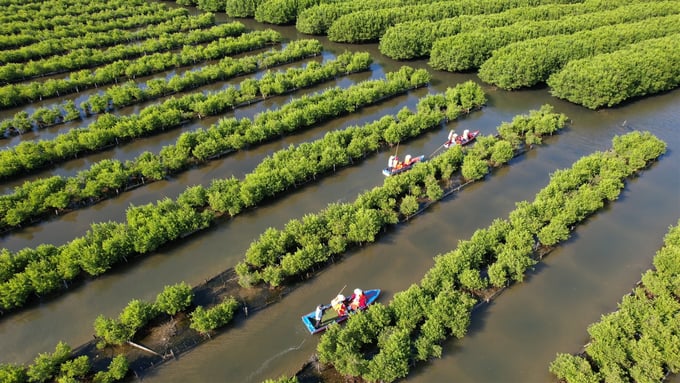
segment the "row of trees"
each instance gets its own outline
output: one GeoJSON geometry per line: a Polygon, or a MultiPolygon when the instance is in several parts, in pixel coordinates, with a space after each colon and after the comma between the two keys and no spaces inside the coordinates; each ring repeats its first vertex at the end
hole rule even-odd
{"type": "Polygon", "coordinates": [[[20,383],[56,381],[62,383],[74,383],[84,381],[91,381],[95,383],[112,383],[124,379],[128,373],[129,367],[127,358],[123,355],[118,355],[110,359],[107,368],[92,374],[93,363],[87,355],[75,356],[70,346],[63,342],[59,342],[52,353],[45,353],[39,354],[31,365],[27,366],[12,364],[0,364],[0,381],[8,383],[20,383]]]}
{"type": "Polygon", "coordinates": [[[466,15],[434,21],[424,19],[396,24],[388,28],[380,40],[379,48],[381,53],[393,59],[402,60],[414,59],[429,56],[434,42],[442,38],[483,29],[501,27],[521,22],[524,27],[527,21],[544,21],[562,19],[566,17],[610,9],[629,4],[629,1],[621,0],[602,2],[590,2],[570,4],[548,4],[536,6],[524,6],[510,9],[498,13],[475,15],[466,15]]]}
{"type": "Polygon", "coordinates": [[[674,374],[680,373],[680,322],[678,318],[680,312],[680,220],[675,227],[671,227],[664,239],[664,245],[656,254],[653,261],[655,270],[649,270],[643,274],[641,283],[631,294],[624,296],[616,311],[602,316],[600,321],[589,326],[590,339],[583,352],[575,355],[567,354],[559,354],[550,366],[550,371],[563,381],[572,383],[579,382],[661,382],[669,373],[674,374]]]}
{"type": "MultiPolygon", "coordinates": [[[[288,163],[273,173],[269,168],[266,161],[241,181],[234,178],[214,180],[208,189],[201,186],[190,187],[174,201],[166,199],[153,204],[129,208],[126,213],[128,223],[117,223],[111,222],[94,224],[84,237],[77,238],[62,246],[42,245],[34,249],[25,248],[16,254],[2,253],[0,259],[3,263],[3,281],[0,285],[0,309],[11,310],[22,306],[34,294],[56,293],[66,282],[88,274],[94,276],[102,274],[118,263],[126,261],[128,257],[150,253],[162,245],[205,228],[215,221],[216,217],[226,214],[233,216],[262,202],[277,197],[288,189],[312,179],[318,170],[306,167],[306,172],[291,173],[286,171],[287,167],[298,168],[288,163]]],[[[408,68],[389,76],[407,83],[424,78],[425,71],[408,68]]],[[[331,157],[329,163],[344,164],[348,159],[331,157]]],[[[332,145],[325,151],[331,155],[336,148],[332,145]]],[[[362,158],[365,153],[358,153],[356,158],[362,158]]],[[[300,159],[302,169],[306,159],[300,159]]]]}
{"type": "Polygon", "coordinates": [[[680,5],[674,2],[669,2],[636,3],[609,10],[602,10],[579,15],[570,16],[552,21],[539,21],[520,23],[498,28],[485,28],[440,39],[435,42],[432,49],[429,63],[433,68],[450,71],[460,71],[477,69],[492,56],[492,52],[516,42],[526,41],[545,36],[544,40],[552,39],[552,35],[566,35],[610,25],[643,20],[651,17],[664,16],[678,12],[680,5]]]}
{"type": "MultiPolygon", "coordinates": [[[[129,367],[128,361],[124,354],[119,354],[111,358],[105,370],[93,371],[93,364],[87,355],[75,356],[70,346],[63,342],[58,342],[54,353],[44,353],[37,356],[32,364],[28,366],[12,364],[0,364],[0,381],[8,383],[18,383],[56,381],[64,383],[75,383],[81,381],[91,381],[95,383],[110,383],[119,381],[126,377],[129,367]]],[[[174,316],[191,308],[195,291],[187,284],[183,282],[174,285],[166,286],[153,303],[144,302],[136,299],[129,302],[119,315],[118,319],[109,318],[99,315],[94,322],[94,328],[97,340],[97,348],[104,348],[110,345],[122,345],[134,339],[135,335],[151,321],[163,315],[174,316]]],[[[189,328],[209,337],[211,332],[227,324],[233,319],[235,311],[240,305],[234,297],[228,297],[221,302],[211,307],[195,306],[194,310],[187,313],[189,318],[189,328]]],[[[97,361],[100,366],[103,361],[97,361]]]]}
{"type": "Polygon", "coordinates": [[[103,49],[83,48],[70,49],[65,55],[52,56],[27,62],[9,63],[0,67],[0,81],[9,83],[21,81],[50,74],[54,74],[99,66],[121,60],[130,60],[141,56],[185,47],[244,34],[245,26],[239,22],[234,22],[216,25],[206,29],[197,29],[167,34],[154,38],[150,38],[138,43],[132,44],[124,43],[103,49]]]}
{"type": "MultiPolygon", "coordinates": [[[[99,314],[94,323],[95,335],[98,339],[97,348],[104,348],[111,345],[121,345],[133,340],[136,334],[151,321],[165,314],[172,317],[181,312],[185,312],[192,307],[194,296],[194,290],[187,284],[183,282],[173,285],[165,286],[162,292],[157,295],[155,302],[151,303],[136,299],[129,302],[119,315],[118,319],[108,318],[99,314]]],[[[229,323],[232,319],[239,304],[234,297],[228,297],[221,302],[209,308],[197,305],[194,310],[188,314],[190,321],[189,327],[208,337],[210,332],[229,323]]]]}
{"type": "Polygon", "coordinates": [[[374,10],[392,7],[419,4],[426,4],[436,2],[436,0],[368,0],[360,2],[343,2],[328,4],[322,2],[315,6],[310,7],[300,12],[297,17],[296,25],[296,29],[303,33],[317,35],[325,35],[333,22],[343,15],[365,10],[374,10]]]}
{"type": "MultiPolygon", "coordinates": [[[[518,116],[510,123],[504,123],[498,128],[499,136],[478,137],[474,147],[464,150],[457,146],[424,163],[419,163],[411,170],[403,175],[388,178],[382,186],[360,195],[353,204],[332,204],[319,214],[307,215],[301,220],[291,220],[282,231],[270,228],[246,250],[246,258],[235,267],[240,283],[245,286],[263,282],[273,286],[277,286],[299,276],[356,246],[375,241],[380,231],[414,214],[425,204],[435,202],[444,196],[444,191],[454,172],[459,171],[466,180],[479,180],[488,173],[491,166],[496,167],[506,163],[527,143],[531,144],[539,142],[542,135],[551,134],[563,127],[567,117],[553,113],[548,105],[538,111],[532,111],[529,116],[518,116]]],[[[456,88],[449,89],[445,98],[440,95],[424,97],[418,107],[418,114],[411,114],[406,110],[400,112],[399,121],[386,117],[361,129],[369,131],[363,135],[380,135],[387,136],[388,130],[406,131],[414,129],[427,129],[427,126],[419,126],[417,120],[436,124],[443,116],[430,108],[442,109],[469,110],[480,107],[485,100],[483,93],[474,83],[467,83],[456,88]],[[466,106],[462,99],[472,100],[466,106]],[[434,113],[434,118],[421,118],[434,113]],[[378,129],[376,133],[369,132],[378,129]]],[[[324,140],[334,139],[330,134],[324,140]]],[[[306,152],[289,156],[310,154],[306,152]]]]}
{"type": "Polygon", "coordinates": [[[133,14],[128,17],[119,17],[94,24],[86,24],[64,25],[55,26],[54,29],[19,30],[15,30],[10,34],[3,35],[3,39],[0,42],[0,49],[8,49],[36,43],[44,39],[49,39],[80,36],[89,33],[94,33],[117,29],[126,29],[162,23],[170,19],[177,17],[186,17],[189,13],[187,9],[182,8],[168,9],[160,3],[147,3],[156,8],[156,11],[148,12],[143,10],[140,14],[137,7],[129,7],[133,14]]]}
{"type": "MultiPolygon", "coordinates": [[[[299,14],[309,8],[319,5],[327,5],[335,7],[344,7],[349,3],[345,0],[305,0],[301,1],[297,0],[265,0],[257,6],[254,15],[255,19],[260,22],[276,24],[294,24],[299,14]]],[[[419,2],[415,0],[396,0],[392,2],[392,6],[411,4],[415,4],[419,2]]],[[[429,3],[432,0],[424,0],[429,3]]]]}
{"type": "Polygon", "coordinates": [[[114,85],[100,93],[94,94],[81,102],[79,111],[71,100],[51,108],[45,107],[37,108],[30,117],[26,111],[17,112],[13,117],[0,122],[0,131],[6,135],[21,134],[32,129],[39,129],[78,119],[82,117],[110,111],[115,108],[119,108],[169,95],[177,92],[186,91],[216,82],[225,80],[246,74],[320,54],[322,50],[322,46],[318,40],[306,39],[291,41],[281,50],[274,49],[254,55],[249,55],[239,58],[226,57],[215,64],[205,66],[197,70],[185,72],[182,76],[176,75],[166,79],[161,78],[148,80],[142,85],[131,80],[119,85],[114,85]]]}
{"type": "Polygon", "coordinates": [[[637,172],[659,157],[666,149],[665,143],[648,133],[634,132],[614,139],[613,148],[607,152],[599,152],[581,159],[570,169],[554,173],[549,185],[538,193],[534,202],[520,202],[507,220],[496,219],[488,229],[477,230],[469,241],[461,241],[454,251],[435,257],[435,266],[429,270],[419,284],[415,284],[405,291],[397,293],[388,305],[375,304],[365,311],[351,317],[345,327],[331,325],[321,339],[317,348],[319,359],[322,363],[331,363],[342,375],[361,376],[364,380],[390,382],[405,377],[415,363],[442,356],[441,342],[451,336],[459,338],[464,336],[469,325],[471,310],[480,299],[480,293],[490,287],[501,288],[513,282],[521,282],[527,268],[536,263],[534,248],[542,246],[552,246],[569,238],[571,228],[604,206],[605,202],[617,199],[626,178],[637,172]]]}
{"type": "Polygon", "coordinates": [[[133,340],[135,334],[152,320],[162,314],[166,314],[171,317],[175,316],[178,312],[186,310],[192,303],[194,298],[194,293],[188,284],[182,282],[177,284],[165,287],[163,291],[157,295],[155,302],[151,303],[137,299],[131,300],[119,315],[118,319],[108,318],[102,315],[98,316],[94,323],[95,335],[98,339],[97,348],[103,348],[109,345],[121,345],[129,341],[133,340]]]}
{"type": "Polygon", "coordinates": [[[439,20],[456,16],[469,14],[497,13],[511,8],[534,5],[553,3],[566,3],[577,2],[573,0],[490,0],[482,2],[471,0],[463,0],[451,2],[447,1],[429,4],[359,11],[342,16],[333,22],[328,31],[329,40],[337,42],[362,43],[378,41],[388,27],[404,22],[424,19],[429,20],[439,20]]]}
{"type": "MultiPolygon", "coordinates": [[[[268,45],[279,43],[281,39],[281,34],[273,30],[247,32],[239,36],[215,40],[208,44],[199,46],[185,45],[179,53],[168,52],[151,54],[132,60],[119,60],[91,71],[86,69],[71,73],[66,79],[49,79],[43,82],[35,82],[7,85],[0,87],[0,108],[5,108],[23,105],[38,100],[46,98],[65,95],[89,88],[118,82],[125,79],[148,75],[169,69],[196,64],[200,62],[222,58],[226,56],[262,48],[268,45]]],[[[12,76],[5,73],[4,76],[12,76]]],[[[0,70],[7,67],[3,66],[0,70]]]]}
{"type": "Polygon", "coordinates": [[[301,130],[319,122],[352,112],[362,107],[399,94],[427,83],[427,77],[411,82],[402,81],[409,78],[396,77],[391,80],[375,80],[363,82],[345,89],[333,88],[316,95],[293,100],[279,109],[266,111],[257,115],[254,120],[229,118],[222,120],[205,130],[183,133],[174,145],[165,146],[157,156],[147,152],[130,161],[103,160],[92,165],[90,169],[79,172],[76,176],[67,178],[59,176],[26,182],[11,193],[0,196],[0,228],[8,229],[25,225],[31,221],[65,209],[75,209],[116,195],[122,190],[140,184],[159,180],[195,165],[229,152],[301,130]]]}
{"type": "Polygon", "coordinates": [[[270,14],[269,18],[263,17],[262,21],[290,23],[295,17],[298,30],[312,34],[328,34],[330,40],[344,42],[367,42],[380,40],[380,51],[395,59],[411,59],[430,55],[430,65],[437,70],[464,71],[479,68],[479,75],[482,80],[508,90],[533,86],[547,81],[549,76],[562,68],[570,60],[585,59],[571,66],[560,90],[553,90],[554,94],[593,109],[617,104],[627,99],[656,93],[677,87],[672,66],[655,56],[662,66],[661,70],[638,70],[639,66],[652,69],[652,65],[637,65],[644,60],[642,51],[629,59],[626,68],[616,68],[616,60],[626,56],[628,51],[611,59],[606,56],[581,69],[588,62],[585,58],[627,48],[627,45],[677,33],[677,14],[680,9],[677,2],[646,0],[630,4],[622,1],[576,3],[566,0],[535,2],[469,4],[446,2],[405,6],[400,1],[370,0],[359,3],[320,3],[314,6],[286,0],[268,0],[253,6],[262,14],[270,14]],[[612,71],[620,73],[631,71],[620,81],[607,74],[612,71]],[[587,80],[577,84],[578,78],[587,71],[587,80]]]}
{"type": "Polygon", "coordinates": [[[29,60],[42,59],[49,56],[65,53],[73,49],[92,48],[99,48],[140,41],[151,38],[157,38],[170,33],[183,32],[215,25],[215,15],[207,12],[197,16],[190,16],[176,17],[155,25],[151,25],[140,30],[133,30],[115,29],[103,32],[87,33],[77,37],[56,37],[42,40],[33,44],[27,45],[14,49],[0,51],[0,63],[19,62],[24,62],[29,60]]]}
{"type": "MultiPolygon", "coordinates": [[[[311,7],[322,4],[334,4],[340,6],[344,6],[347,0],[251,0],[247,1],[237,0],[177,0],[178,3],[183,3],[186,5],[197,5],[200,9],[209,10],[216,8],[220,10],[225,10],[227,15],[231,17],[257,17],[258,21],[280,24],[290,24],[294,22],[297,14],[311,7]],[[262,6],[263,10],[257,10],[262,6]]],[[[391,0],[397,2],[403,0],[391,0]]],[[[419,1],[417,0],[406,0],[409,1],[419,1]]]]}
{"type": "MultiPolygon", "coordinates": [[[[45,18],[31,18],[25,21],[18,21],[0,24],[0,32],[4,35],[9,35],[21,33],[28,30],[38,32],[45,32],[51,29],[57,29],[60,27],[69,27],[74,26],[80,23],[87,26],[89,20],[102,21],[133,16],[138,16],[148,14],[155,12],[161,12],[164,20],[168,20],[168,8],[162,4],[139,4],[139,6],[129,7],[120,7],[91,14],[71,15],[58,16],[45,18]]],[[[111,29],[102,25],[86,31],[91,32],[97,30],[107,30],[102,28],[111,29]]],[[[185,11],[178,14],[188,14],[185,11]]]]}
{"type": "Polygon", "coordinates": [[[634,23],[625,23],[564,35],[548,36],[515,43],[506,46],[495,51],[491,57],[480,66],[478,74],[483,81],[496,85],[504,89],[514,89],[533,86],[546,81],[550,75],[558,71],[570,61],[627,48],[630,44],[656,38],[677,34],[680,30],[680,13],[671,16],[650,18],[634,23]]]}
{"type": "MultiPolygon", "coordinates": [[[[82,1],[78,2],[68,2],[58,3],[55,1],[46,1],[40,4],[32,3],[16,4],[10,5],[3,9],[3,13],[0,17],[0,23],[7,23],[15,21],[26,21],[34,19],[55,17],[62,16],[75,16],[85,14],[95,14],[102,11],[111,10],[115,10],[121,8],[122,1],[113,1],[105,3],[95,3],[82,1]],[[54,7],[58,4],[61,7],[54,7]]],[[[140,0],[130,2],[130,6],[144,5],[140,0]]]]}
{"type": "Polygon", "coordinates": [[[198,92],[186,95],[178,99],[170,98],[160,104],[152,105],[141,110],[139,114],[126,116],[102,115],[86,128],[72,129],[67,133],[57,136],[54,140],[24,141],[10,149],[0,151],[0,178],[8,178],[72,158],[80,154],[97,151],[118,143],[176,127],[192,119],[219,114],[236,107],[275,95],[286,93],[330,80],[338,76],[368,69],[371,59],[367,53],[352,53],[348,52],[322,64],[311,62],[304,68],[291,67],[284,72],[274,72],[268,71],[259,79],[250,78],[241,82],[240,87],[231,86],[222,91],[205,94],[198,92]]]}
{"type": "Polygon", "coordinates": [[[664,38],[654,39],[631,45],[626,49],[618,50],[612,53],[599,55],[585,59],[569,61],[562,70],[551,75],[547,81],[553,95],[590,108],[611,107],[629,99],[663,92],[680,86],[680,34],[675,34],[664,38]]]}

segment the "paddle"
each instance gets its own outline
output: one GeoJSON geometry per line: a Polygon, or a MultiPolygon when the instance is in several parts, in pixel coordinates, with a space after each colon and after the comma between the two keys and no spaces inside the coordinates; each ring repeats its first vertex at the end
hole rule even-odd
{"type": "Polygon", "coordinates": [[[336,297],[342,293],[346,287],[348,285],[344,285],[342,289],[336,294],[336,297]]]}

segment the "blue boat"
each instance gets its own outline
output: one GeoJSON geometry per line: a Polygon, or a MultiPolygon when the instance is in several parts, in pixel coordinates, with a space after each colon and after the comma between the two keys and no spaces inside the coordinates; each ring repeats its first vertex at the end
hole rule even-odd
{"type": "MultiPolygon", "coordinates": [[[[319,327],[315,327],[315,311],[301,317],[303,323],[307,329],[312,334],[316,334],[324,331],[333,323],[339,323],[348,319],[352,314],[339,317],[337,315],[333,309],[328,309],[324,314],[322,321],[319,327]]],[[[379,289],[374,289],[370,290],[366,290],[363,292],[366,296],[367,300],[367,306],[371,305],[379,297],[381,290],[379,289]]]]}

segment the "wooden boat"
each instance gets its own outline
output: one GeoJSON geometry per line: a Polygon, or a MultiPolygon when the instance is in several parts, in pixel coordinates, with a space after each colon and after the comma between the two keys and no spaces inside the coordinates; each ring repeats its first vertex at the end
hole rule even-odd
{"type": "Polygon", "coordinates": [[[476,131],[469,132],[470,138],[468,139],[464,139],[460,136],[454,141],[449,138],[444,145],[445,148],[449,148],[453,146],[458,145],[464,146],[470,143],[475,140],[475,138],[479,135],[480,131],[478,130],[474,130],[476,131]]]}
{"type": "MultiPolygon", "coordinates": [[[[325,312],[319,327],[315,327],[315,311],[301,317],[303,323],[309,332],[312,334],[320,333],[327,329],[332,323],[340,323],[348,319],[352,314],[339,317],[333,309],[329,308],[325,312]]],[[[370,290],[366,290],[363,292],[366,296],[367,300],[367,306],[372,304],[378,297],[381,291],[380,289],[374,289],[370,290]]]]}
{"type": "Polygon", "coordinates": [[[392,176],[406,171],[411,169],[414,164],[425,160],[425,155],[421,155],[416,157],[411,158],[408,165],[404,164],[399,167],[387,167],[383,169],[382,173],[386,176],[392,176]]]}

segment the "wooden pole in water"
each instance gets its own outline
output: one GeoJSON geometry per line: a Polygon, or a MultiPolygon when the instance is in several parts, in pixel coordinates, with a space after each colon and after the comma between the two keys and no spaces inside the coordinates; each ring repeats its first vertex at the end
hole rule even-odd
{"type": "Polygon", "coordinates": [[[128,339],[127,343],[132,346],[133,346],[142,350],[153,354],[165,359],[166,358],[162,355],[148,348],[136,343],[129,340],[128,339]]]}

